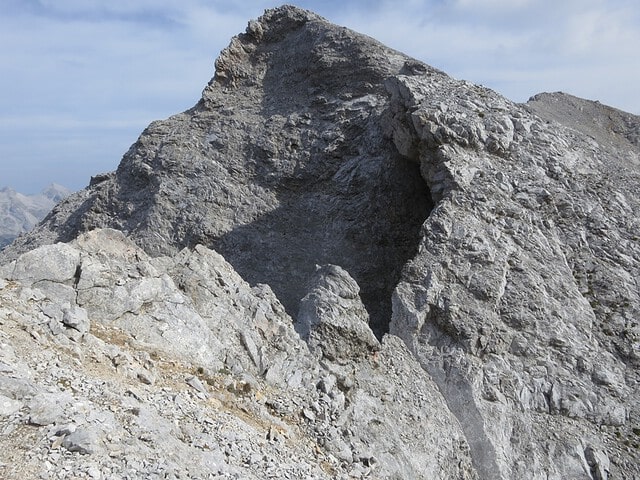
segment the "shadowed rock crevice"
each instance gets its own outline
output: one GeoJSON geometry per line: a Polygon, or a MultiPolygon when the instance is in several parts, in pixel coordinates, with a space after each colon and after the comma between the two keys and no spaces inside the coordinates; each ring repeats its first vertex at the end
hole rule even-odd
{"type": "Polygon", "coordinates": [[[399,154],[391,138],[390,94],[384,80],[402,71],[409,59],[363,35],[332,25],[315,15],[289,6],[269,11],[231,42],[216,61],[216,73],[196,107],[165,121],[151,123],[124,157],[116,173],[95,183],[46,222],[52,233],[47,241],[70,240],[78,233],[102,226],[123,230],[154,257],[201,244],[218,249],[248,282],[269,284],[294,318],[316,264],[341,265],[358,283],[375,332],[380,336],[387,330],[391,312],[390,298],[404,265],[416,254],[420,227],[431,211],[431,194],[416,163],[399,154]]]}
{"type": "MultiPolygon", "coordinates": [[[[204,106],[218,108],[222,90],[231,93],[242,86],[259,86],[259,124],[254,135],[248,135],[242,146],[244,174],[257,192],[268,192],[268,211],[247,222],[235,226],[211,243],[248,282],[269,284],[292,317],[296,317],[299,303],[306,291],[317,264],[335,264],[347,270],[361,288],[360,294],[370,316],[371,327],[380,338],[388,329],[391,313],[391,296],[405,264],[416,254],[420,228],[432,209],[431,193],[422,178],[419,164],[398,153],[389,131],[393,120],[389,107],[390,94],[384,84],[386,78],[401,71],[408,59],[368,38],[341,28],[327,28],[325,23],[312,16],[298,17],[285,9],[271,14],[268,32],[250,23],[247,33],[236,38],[217,64],[217,76],[204,93],[204,106]],[[239,59],[248,54],[256,61],[238,70],[239,59]]],[[[224,140],[218,147],[225,149],[224,140]]]]}
{"type": "Polygon", "coordinates": [[[362,300],[370,315],[370,325],[378,337],[387,332],[391,314],[391,295],[398,282],[403,267],[416,253],[420,228],[432,209],[429,192],[420,175],[419,166],[397,155],[390,158],[362,158],[345,161],[330,179],[318,185],[302,184],[293,190],[281,189],[278,195],[280,206],[251,223],[236,227],[213,245],[249,283],[268,283],[290,314],[295,318],[300,300],[306,294],[307,284],[315,272],[315,264],[336,264],[347,270],[360,286],[362,300]],[[344,177],[349,177],[352,182],[344,182],[344,177]]]}

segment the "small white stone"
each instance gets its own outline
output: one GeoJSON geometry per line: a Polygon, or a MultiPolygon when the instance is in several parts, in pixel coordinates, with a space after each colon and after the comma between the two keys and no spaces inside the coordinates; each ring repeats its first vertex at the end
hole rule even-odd
{"type": "Polygon", "coordinates": [[[97,467],[93,466],[89,468],[88,467],[87,474],[93,479],[99,480],[102,476],[100,471],[97,467]]]}
{"type": "Polygon", "coordinates": [[[12,399],[2,395],[0,395],[0,417],[5,416],[9,416],[19,411],[22,406],[22,402],[12,399]]]}

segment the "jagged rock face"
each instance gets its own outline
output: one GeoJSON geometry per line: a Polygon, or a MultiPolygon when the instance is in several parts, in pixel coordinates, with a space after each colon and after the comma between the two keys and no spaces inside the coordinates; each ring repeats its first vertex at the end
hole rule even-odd
{"type": "Polygon", "coordinates": [[[359,296],[359,286],[343,268],[333,265],[318,266],[309,291],[301,301],[297,319],[297,330],[312,350],[318,350],[321,356],[335,362],[348,363],[350,359],[366,357],[380,350],[380,345],[369,327],[369,315],[359,296]]]}
{"type": "MultiPolygon", "coordinates": [[[[5,261],[34,246],[74,238],[81,232],[105,226],[121,229],[152,257],[174,258],[178,250],[201,243],[218,251],[250,284],[267,284],[291,315],[322,359],[306,353],[300,357],[339,378],[347,371],[366,372],[377,360],[360,361],[370,351],[390,362],[370,395],[381,395],[380,384],[407,373],[423,380],[426,403],[413,404],[420,421],[405,430],[410,444],[424,434],[443,455],[438,462],[411,463],[423,454],[412,452],[385,457],[380,478],[474,477],[485,479],[636,478],[639,474],[640,299],[637,280],[640,274],[638,132],[639,118],[562,95],[535,97],[529,105],[516,105],[487,89],[456,80],[355,33],[329,24],[315,15],[290,6],[269,11],[232,42],[216,62],[216,74],[193,109],[149,127],[127,153],[115,174],[95,178],[90,187],[60,206],[37,230],[4,251],[5,261]],[[416,358],[425,370],[419,373],[394,367],[394,359],[416,358]],[[441,412],[445,420],[438,426],[422,418],[426,408],[441,412]],[[363,326],[367,316],[379,339],[389,329],[377,354],[377,342],[363,326]],[[465,442],[437,443],[431,428],[465,442]],[[445,470],[443,458],[453,464],[461,461],[458,471],[445,470]],[[329,266],[313,280],[316,263],[329,266]],[[401,338],[409,351],[400,352],[396,339],[401,338]]],[[[205,285],[215,274],[205,269],[194,283],[190,276],[211,253],[203,246],[194,248],[204,258],[182,263],[170,275],[195,299],[215,291],[205,285]]],[[[242,367],[268,377],[264,367],[274,353],[263,354],[253,337],[234,346],[250,353],[242,367]]],[[[334,431],[322,444],[333,457],[354,462],[354,448],[346,449],[345,433],[334,431]]],[[[364,427],[368,401],[351,432],[377,431],[374,425],[364,427]]],[[[62,325],[83,325],[86,321],[76,310],[69,310],[62,325]]],[[[378,452],[390,448],[372,440],[378,452]]],[[[304,418],[317,419],[317,412],[307,411],[304,418]]]]}
{"type": "MultiPolygon", "coordinates": [[[[637,472],[638,450],[620,443],[620,437],[637,446],[639,349],[640,333],[638,322],[640,299],[636,278],[640,272],[640,245],[637,234],[640,207],[639,174],[634,157],[625,154],[630,144],[623,135],[603,146],[550,120],[546,122],[487,90],[440,77],[428,81],[415,77],[396,77],[388,83],[401,105],[397,110],[398,127],[394,139],[400,151],[420,157],[422,172],[438,202],[423,227],[417,256],[409,262],[394,295],[391,332],[402,337],[432,375],[467,434],[476,468],[482,478],[568,478],[581,475],[595,477],[605,467],[588,460],[593,449],[618,458],[611,466],[611,475],[632,478],[637,472]]],[[[628,116],[639,126],[640,119],[628,116]]]]}
{"type": "MultiPolygon", "coordinates": [[[[121,478],[140,475],[162,478],[284,478],[337,479],[360,478],[475,479],[469,448],[457,420],[448,410],[436,386],[399,338],[387,335],[380,346],[369,329],[364,337],[377,344],[377,352],[365,350],[346,363],[325,358],[319,363],[293,329],[293,322],[267,285],[249,286],[218,253],[200,246],[171,257],[149,257],[118,231],[97,229],[68,244],[47,245],[30,251],[0,269],[0,356],[0,477],[5,478],[68,478],[69,474],[94,478],[121,478]]],[[[347,352],[359,352],[360,340],[341,340],[347,352]]],[[[364,333],[366,311],[360,317],[354,312],[352,322],[364,333]]],[[[325,346],[337,338],[317,332],[315,338],[325,346]]],[[[353,284],[344,271],[337,279],[353,284]]]]}
{"type": "Polygon", "coordinates": [[[152,124],[128,151],[114,176],[103,177],[62,209],[40,231],[54,241],[66,241],[94,227],[112,227],[126,232],[151,255],[174,253],[185,246],[208,245],[220,252],[247,281],[268,283],[293,315],[317,264],[340,264],[358,281],[375,329],[381,336],[389,322],[391,294],[404,264],[415,252],[419,228],[431,209],[429,192],[419,173],[418,165],[400,156],[386,134],[389,96],[382,83],[386,77],[402,70],[407,58],[365,37],[328,23],[321,18],[295,8],[285,7],[267,12],[259,22],[252,22],[246,34],[236,37],[216,62],[216,74],[196,107],[180,115],[152,124]]]}

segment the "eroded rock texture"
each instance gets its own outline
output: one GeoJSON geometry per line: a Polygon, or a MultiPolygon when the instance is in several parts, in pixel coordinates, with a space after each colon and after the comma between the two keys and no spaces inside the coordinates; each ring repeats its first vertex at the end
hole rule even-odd
{"type": "Polygon", "coordinates": [[[330,24],[314,15],[292,7],[268,11],[260,21],[251,23],[246,33],[235,38],[216,61],[216,74],[193,109],[149,126],[127,153],[116,173],[95,179],[93,184],[55,214],[39,232],[50,241],[68,241],[80,232],[100,226],[121,229],[152,255],[174,253],[184,247],[202,244],[216,248],[247,281],[268,283],[293,315],[317,264],[333,263],[345,267],[361,286],[363,299],[379,336],[386,330],[391,311],[390,298],[404,263],[415,254],[419,228],[431,210],[430,195],[416,164],[399,155],[388,136],[389,95],[383,81],[403,69],[407,58],[361,35],[330,24]]]}
{"type": "MultiPolygon", "coordinates": [[[[294,329],[294,323],[267,285],[249,286],[219,254],[200,245],[173,256],[150,257],[117,230],[93,230],[71,242],[39,247],[0,268],[0,411],[1,478],[68,478],[70,472],[81,478],[298,478],[329,479],[368,478],[476,479],[465,436],[434,383],[399,338],[387,334],[380,345],[366,324],[367,316],[355,292],[350,299],[360,305],[346,322],[327,311],[319,313],[324,324],[341,322],[344,339],[317,329],[312,337],[330,354],[324,358],[313,355],[294,329]],[[345,348],[345,359],[331,354],[331,345],[345,348]],[[360,346],[368,341],[374,343],[375,351],[360,346]]],[[[325,288],[324,274],[310,291],[321,305],[323,298],[331,300],[337,291],[325,288]]],[[[337,283],[354,283],[343,271],[337,283]]]]}
{"type": "MultiPolygon", "coordinates": [[[[51,333],[81,341],[95,320],[115,322],[146,345],[170,345],[174,353],[186,349],[202,365],[235,375],[251,374],[249,390],[262,381],[281,389],[295,382],[296,421],[329,460],[324,471],[301,450],[291,451],[301,466],[294,475],[372,475],[378,478],[584,479],[633,478],[640,476],[639,345],[640,216],[638,117],[564,94],[539,94],[526,105],[515,104],[488,89],[459,80],[301,9],[285,7],[270,10],[231,42],[216,61],[216,74],[193,109],[149,126],[124,157],[116,173],[95,177],[89,187],[62,204],[32,233],[2,251],[4,264],[32,248],[2,271],[14,282],[35,282],[69,302],[49,308],[51,333]],[[92,237],[78,235],[105,226],[122,231],[130,240],[130,253],[81,253],[92,237]],[[60,257],[53,273],[27,259],[48,249],[60,257]],[[74,240],[76,246],[45,245],[74,240]]],[[[18,395],[5,394],[9,411],[38,389],[30,384],[18,395]]],[[[257,461],[246,471],[261,478],[268,467],[257,461]]],[[[234,469],[247,464],[230,454],[225,457],[234,469]]],[[[204,395],[208,387],[192,380],[189,386],[204,395]]],[[[93,436],[76,448],[98,448],[93,436]]],[[[288,408],[265,404],[287,417],[288,408]]]]}
{"type": "MultiPolygon", "coordinates": [[[[588,448],[619,455],[618,474],[626,475],[639,452],[620,443],[621,436],[637,444],[631,429],[638,421],[638,288],[636,282],[640,249],[636,232],[638,221],[638,151],[623,155],[555,122],[546,122],[489,91],[443,77],[426,82],[416,77],[397,77],[388,82],[398,103],[397,121],[404,126],[393,137],[399,150],[418,157],[431,191],[438,194],[437,205],[423,226],[418,253],[409,263],[395,292],[391,332],[402,337],[440,386],[441,391],[464,428],[481,478],[569,478],[593,473],[585,467],[588,448]],[[446,98],[436,93],[451,92],[446,98]]],[[[630,145],[623,137],[618,145],[630,145]]]]}

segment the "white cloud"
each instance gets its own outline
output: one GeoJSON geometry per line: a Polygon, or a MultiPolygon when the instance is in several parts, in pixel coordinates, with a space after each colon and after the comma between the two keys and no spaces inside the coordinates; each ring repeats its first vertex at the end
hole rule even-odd
{"type": "Polygon", "coordinates": [[[408,8],[398,8],[397,2],[383,2],[380,8],[345,16],[343,22],[396,48],[446,71],[452,75],[489,86],[517,101],[523,101],[539,91],[563,90],[595,99],[640,114],[640,102],[634,86],[640,79],[640,13],[634,0],[565,0],[561,2],[546,0],[442,0],[411,2],[408,8]]]}
{"type": "Polygon", "coordinates": [[[630,23],[633,19],[625,9],[616,10],[600,8],[579,12],[567,20],[563,46],[568,53],[593,55],[595,53],[599,55],[612,55],[616,56],[632,54],[637,51],[640,40],[640,33],[637,26],[630,23]]]}
{"type": "Polygon", "coordinates": [[[456,9],[461,10],[478,12],[479,11],[497,11],[502,12],[519,10],[532,4],[532,0],[453,0],[452,3],[456,9]]]}

